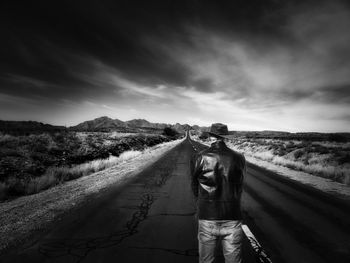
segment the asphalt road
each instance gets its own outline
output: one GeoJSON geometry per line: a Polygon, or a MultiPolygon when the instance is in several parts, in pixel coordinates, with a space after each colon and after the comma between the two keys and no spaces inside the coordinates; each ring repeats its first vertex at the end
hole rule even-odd
{"type": "MultiPolygon", "coordinates": [[[[39,234],[31,240],[1,256],[0,262],[171,262],[198,262],[197,225],[195,214],[195,201],[190,190],[189,159],[195,151],[206,147],[194,141],[187,139],[133,179],[122,185],[113,185],[108,189],[55,223],[48,231],[39,234]]],[[[283,178],[271,172],[249,164],[243,196],[244,222],[258,239],[271,258],[272,262],[350,262],[350,205],[310,188],[283,178]]],[[[255,255],[247,238],[244,243],[244,262],[255,262],[255,255]]],[[[218,253],[218,262],[223,262],[223,257],[218,253]]]]}
{"type": "MultiPolygon", "coordinates": [[[[244,220],[257,238],[273,262],[310,263],[319,262],[350,262],[350,203],[310,187],[281,176],[258,166],[248,163],[247,175],[245,179],[244,191],[242,196],[244,220]]],[[[194,142],[199,150],[205,147],[194,142]]]]}

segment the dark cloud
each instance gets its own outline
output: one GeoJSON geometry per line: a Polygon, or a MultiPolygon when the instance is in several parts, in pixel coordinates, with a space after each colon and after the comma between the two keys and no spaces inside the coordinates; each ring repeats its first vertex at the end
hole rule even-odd
{"type": "MultiPolygon", "coordinates": [[[[339,86],[329,86],[319,87],[318,89],[292,90],[294,89],[287,90],[283,90],[278,94],[280,101],[285,101],[290,103],[301,100],[310,99],[319,102],[323,103],[342,104],[350,104],[350,85],[341,85],[339,86]]],[[[274,96],[271,93],[270,96],[274,96]]]]}
{"type": "MultiPolygon", "coordinates": [[[[311,103],[328,105],[345,104],[349,102],[350,51],[349,44],[350,8],[347,1],[308,0],[304,1],[255,0],[215,1],[184,0],[140,1],[125,0],[121,1],[108,0],[102,1],[13,1],[2,1],[0,8],[0,28],[3,40],[0,44],[0,92],[9,106],[17,98],[34,100],[40,98],[49,101],[59,100],[80,102],[96,100],[96,107],[114,108],[104,104],[128,104],[138,107],[140,101],[151,101],[154,105],[167,104],[182,110],[213,99],[213,108],[217,108],[221,101],[228,112],[231,104],[241,109],[265,112],[274,109],[283,112],[282,106],[291,105],[307,100],[311,103]]],[[[200,113],[192,119],[200,119],[200,113]]],[[[198,111],[203,109],[198,105],[198,111]]]]}
{"type": "Polygon", "coordinates": [[[202,78],[192,81],[192,83],[197,90],[203,92],[211,92],[215,91],[215,85],[212,79],[208,78],[202,78]]]}
{"type": "Polygon", "coordinates": [[[38,75],[42,78],[54,79],[55,84],[58,77],[70,79],[67,73],[73,62],[61,63],[57,61],[62,52],[91,56],[109,65],[120,69],[126,75],[133,78],[138,77],[141,81],[170,83],[180,85],[187,85],[189,72],[185,65],[178,64],[163,53],[154,48],[142,45],[142,40],[146,37],[175,37],[185,42],[188,36],[183,30],[183,25],[193,25],[198,27],[255,32],[264,32],[275,31],[267,13],[279,8],[280,4],[274,1],[251,1],[247,5],[246,1],[222,1],[218,3],[213,1],[65,1],[41,1],[33,3],[12,1],[1,7],[2,27],[3,34],[8,41],[1,44],[3,51],[1,65],[2,72],[21,74],[28,76],[38,75]]]}
{"type": "Polygon", "coordinates": [[[346,84],[348,85],[331,86],[323,87],[320,89],[318,94],[314,95],[321,100],[329,103],[340,104],[345,104],[350,105],[350,84],[346,84]]]}

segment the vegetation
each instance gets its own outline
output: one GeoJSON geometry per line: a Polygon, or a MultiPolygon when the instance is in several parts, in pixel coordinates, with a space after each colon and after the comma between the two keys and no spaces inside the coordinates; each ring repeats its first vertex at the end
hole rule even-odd
{"type": "Polygon", "coordinates": [[[174,137],[178,136],[179,134],[176,130],[169,127],[165,127],[163,131],[163,133],[165,136],[174,137]]]}
{"type": "Polygon", "coordinates": [[[313,141],[323,141],[344,142],[350,142],[350,133],[328,133],[306,132],[299,132],[295,133],[276,131],[230,131],[229,133],[231,138],[243,137],[253,139],[265,139],[286,140],[313,141]]]}
{"type": "Polygon", "coordinates": [[[171,138],[161,135],[149,134],[122,134],[114,132],[108,133],[88,132],[65,132],[52,133],[34,134],[26,136],[16,136],[5,134],[0,134],[0,200],[8,198],[22,195],[35,193],[64,181],[70,180],[102,170],[128,158],[132,158],[139,154],[143,149],[171,140],[171,138]]]}
{"type": "Polygon", "coordinates": [[[293,169],[303,171],[315,175],[331,179],[345,184],[350,185],[350,142],[339,142],[340,139],[344,141],[344,137],[339,137],[335,136],[337,140],[327,141],[323,139],[319,141],[303,140],[269,139],[263,138],[241,137],[231,136],[232,142],[229,143],[229,146],[245,154],[258,159],[271,162],[275,164],[293,169]]]}

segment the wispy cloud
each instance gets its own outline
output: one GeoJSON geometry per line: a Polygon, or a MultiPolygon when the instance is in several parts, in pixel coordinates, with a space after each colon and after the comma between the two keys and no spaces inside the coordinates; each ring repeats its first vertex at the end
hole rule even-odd
{"type": "Polygon", "coordinates": [[[181,3],[170,7],[165,3],[154,5],[146,1],[137,8],[133,5],[117,6],[112,1],[97,7],[92,2],[83,7],[74,4],[58,6],[58,11],[44,18],[36,14],[40,8],[11,13],[12,8],[2,13],[8,17],[2,29],[11,35],[8,43],[0,43],[4,58],[0,62],[0,91],[2,95],[1,113],[6,117],[17,118],[35,116],[49,121],[54,116],[63,123],[65,118],[73,120],[67,122],[72,123],[104,115],[122,119],[143,118],[160,122],[198,122],[207,125],[218,121],[228,123],[231,129],[274,129],[296,131],[350,131],[350,121],[348,111],[350,100],[350,36],[348,32],[350,25],[350,6],[341,0],[322,1],[302,1],[257,1],[254,6],[241,1],[215,2],[211,3],[190,1],[185,6],[181,3]]]}
{"type": "Polygon", "coordinates": [[[187,27],[189,37],[189,42],[178,41],[163,43],[161,38],[149,44],[172,56],[172,58],[187,67],[192,74],[188,76],[188,88],[183,94],[191,99],[206,115],[208,111],[216,111],[218,116],[232,116],[231,113],[245,117],[238,120],[236,117],[225,118],[226,122],[230,120],[239,127],[252,119],[258,122],[257,128],[264,129],[273,128],[295,130],[325,130],[329,131],[333,129],[348,130],[349,120],[346,118],[350,99],[350,59],[350,36],[347,32],[350,25],[350,12],[341,5],[337,4],[320,4],[317,8],[295,9],[286,20],[283,31],[290,38],[290,42],[276,42],[265,36],[243,35],[232,33],[223,33],[191,27],[187,27]]]}

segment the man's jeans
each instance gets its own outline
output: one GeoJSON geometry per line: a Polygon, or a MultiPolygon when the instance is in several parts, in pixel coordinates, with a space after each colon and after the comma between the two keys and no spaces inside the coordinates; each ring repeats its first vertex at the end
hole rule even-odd
{"type": "Polygon", "coordinates": [[[215,249],[218,241],[221,240],[222,244],[223,252],[225,259],[226,263],[242,263],[242,247],[243,231],[241,225],[241,220],[199,220],[198,223],[199,256],[199,263],[210,263],[214,261],[215,255],[215,249]]]}

